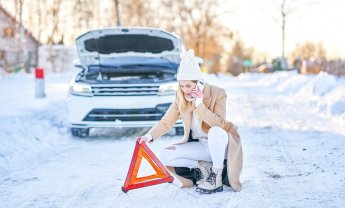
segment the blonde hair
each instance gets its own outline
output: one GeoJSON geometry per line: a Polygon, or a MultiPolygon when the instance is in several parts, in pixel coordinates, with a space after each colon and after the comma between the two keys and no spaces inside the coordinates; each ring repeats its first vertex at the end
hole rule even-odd
{"type": "MultiPolygon", "coordinates": [[[[181,88],[179,84],[178,87],[177,93],[178,103],[178,107],[180,111],[183,111],[192,104],[192,103],[186,100],[184,94],[184,93],[181,88]]],[[[190,80],[194,83],[196,83],[199,81],[197,80],[190,80]]]]}

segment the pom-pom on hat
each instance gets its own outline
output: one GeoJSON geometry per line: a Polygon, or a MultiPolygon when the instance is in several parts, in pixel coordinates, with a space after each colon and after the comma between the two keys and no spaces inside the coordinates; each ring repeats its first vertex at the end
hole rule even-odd
{"type": "Polygon", "coordinates": [[[202,73],[199,66],[198,59],[199,58],[194,56],[194,51],[193,49],[189,49],[188,52],[185,51],[180,54],[181,61],[179,67],[177,75],[177,80],[198,80],[202,79],[202,73]]]}

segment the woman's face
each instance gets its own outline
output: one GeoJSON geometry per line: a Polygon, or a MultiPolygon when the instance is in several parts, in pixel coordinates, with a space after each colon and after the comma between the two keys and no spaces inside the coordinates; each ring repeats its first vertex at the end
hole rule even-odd
{"type": "Polygon", "coordinates": [[[196,82],[194,82],[190,80],[180,80],[179,83],[179,85],[184,94],[185,98],[190,101],[193,99],[191,95],[191,91],[196,87],[196,82]]]}

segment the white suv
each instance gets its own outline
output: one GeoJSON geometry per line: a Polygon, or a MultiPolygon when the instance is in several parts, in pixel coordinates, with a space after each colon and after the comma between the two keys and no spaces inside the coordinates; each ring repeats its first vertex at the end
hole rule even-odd
{"type": "MultiPolygon", "coordinates": [[[[93,127],[150,127],[157,123],[165,113],[173,100],[178,84],[176,80],[176,75],[180,59],[179,55],[184,48],[180,38],[175,35],[159,29],[149,28],[130,28],[121,27],[115,28],[102,29],[90,31],[80,36],[76,40],[79,58],[74,65],[80,70],[71,81],[68,99],[68,107],[69,121],[71,125],[71,132],[73,136],[84,137],[89,135],[89,129],[93,127]]],[[[175,125],[176,135],[183,134],[182,120],[178,120],[175,125]]]]}

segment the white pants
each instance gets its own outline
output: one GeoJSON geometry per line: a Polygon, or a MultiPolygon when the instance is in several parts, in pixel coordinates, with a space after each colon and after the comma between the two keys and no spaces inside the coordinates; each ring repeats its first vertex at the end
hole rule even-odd
{"type": "Polygon", "coordinates": [[[159,158],[162,163],[167,166],[180,167],[184,167],[195,168],[199,161],[204,161],[213,162],[213,167],[216,168],[222,169],[224,161],[227,155],[228,135],[226,131],[219,127],[211,127],[208,133],[208,138],[200,139],[196,142],[190,142],[172,146],[176,149],[170,149],[166,148],[162,150],[159,155],[159,158]]]}

